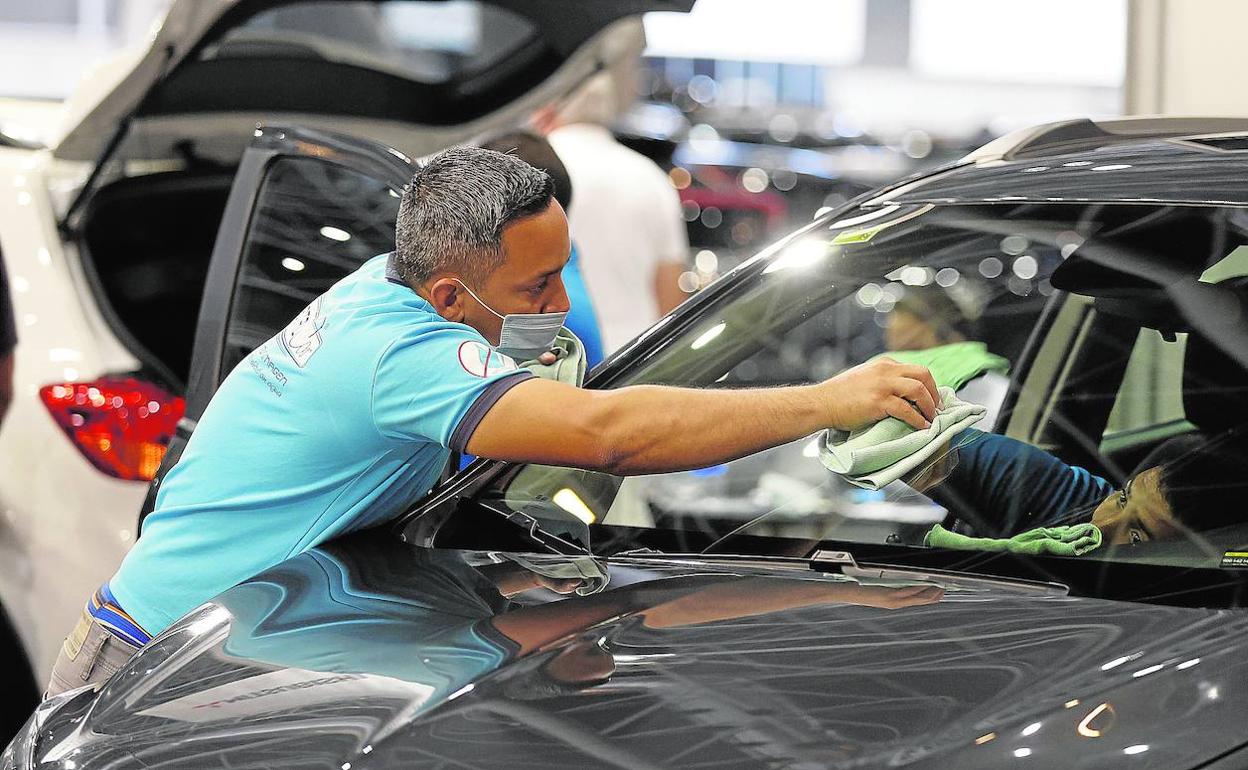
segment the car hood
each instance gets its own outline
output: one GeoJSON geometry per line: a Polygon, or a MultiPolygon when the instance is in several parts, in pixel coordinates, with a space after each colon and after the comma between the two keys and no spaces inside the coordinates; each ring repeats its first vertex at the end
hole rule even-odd
{"type": "Polygon", "coordinates": [[[161,635],[92,698],[77,698],[47,722],[35,756],[50,766],[71,757],[78,767],[545,767],[999,767],[1022,756],[1049,766],[1114,767],[1129,753],[1146,766],[1193,767],[1248,742],[1248,659],[1244,649],[1245,613],[1024,594],[1004,587],[945,592],[911,583],[860,583],[795,562],[745,564],[659,558],[614,559],[609,563],[554,557],[511,558],[489,553],[425,550],[372,538],[356,538],[305,553],[219,596],[161,635]],[[563,596],[535,585],[535,570],[564,591],[586,574],[579,592],[563,596]]]}

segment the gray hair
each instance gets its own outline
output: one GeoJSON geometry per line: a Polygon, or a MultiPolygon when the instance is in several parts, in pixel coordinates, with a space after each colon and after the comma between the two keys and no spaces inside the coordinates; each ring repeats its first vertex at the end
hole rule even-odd
{"type": "Polygon", "coordinates": [[[502,231],[510,223],[543,212],[553,199],[554,185],[549,175],[512,155],[474,147],[458,147],[439,153],[415,174],[402,195],[396,229],[396,269],[406,282],[415,286],[443,269],[459,272],[472,280],[482,280],[503,262],[502,231]]]}

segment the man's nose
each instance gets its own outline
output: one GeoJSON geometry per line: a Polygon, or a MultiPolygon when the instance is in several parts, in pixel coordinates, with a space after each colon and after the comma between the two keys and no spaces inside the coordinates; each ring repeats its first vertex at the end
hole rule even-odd
{"type": "Polygon", "coordinates": [[[558,312],[569,312],[571,303],[568,295],[561,279],[559,279],[557,290],[551,300],[546,303],[543,312],[553,313],[558,312]]]}

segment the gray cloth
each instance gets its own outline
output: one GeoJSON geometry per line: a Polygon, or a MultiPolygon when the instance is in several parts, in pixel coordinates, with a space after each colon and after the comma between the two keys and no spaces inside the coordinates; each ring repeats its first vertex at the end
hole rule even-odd
{"type": "Polygon", "coordinates": [[[855,486],[877,490],[919,468],[956,434],[980,420],[986,412],[985,407],[960,401],[950,387],[940,387],[941,405],[928,428],[919,431],[897,418],[889,417],[866,427],[850,432],[828,429],[820,440],[820,461],[831,471],[840,475],[855,486]]]}
{"type": "Polygon", "coordinates": [[[561,328],[553,344],[552,351],[558,356],[554,364],[543,364],[536,359],[519,363],[521,367],[527,369],[539,377],[572,385],[577,387],[582,386],[587,369],[587,361],[584,347],[581,341],[566,326],[561,328]]]}

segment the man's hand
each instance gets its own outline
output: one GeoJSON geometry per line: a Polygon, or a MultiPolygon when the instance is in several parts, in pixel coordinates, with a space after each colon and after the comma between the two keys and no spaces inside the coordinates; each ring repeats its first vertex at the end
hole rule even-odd
{"type": "Polygon", "coordinates": [[[819,385],[827,396],[831,427],[843,430],[853,430],[890,416],[900,419],[916,429],[928,428],[939,406],[939,396],[934,380],[925,366],[899,363],[890,359],[882,358],[849,369],[819,385]]]}

